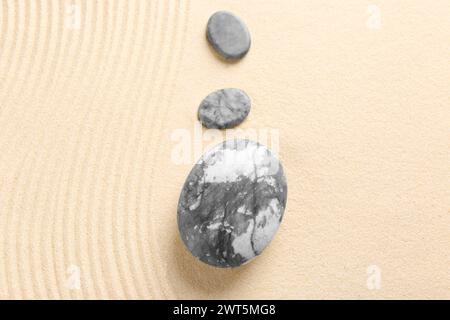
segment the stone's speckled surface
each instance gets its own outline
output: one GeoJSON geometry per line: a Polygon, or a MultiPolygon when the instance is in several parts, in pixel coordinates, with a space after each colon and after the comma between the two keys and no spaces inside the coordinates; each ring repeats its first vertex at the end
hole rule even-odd
{"type": "Polygon", "coordinates": [[[240,18],[229,12],[223,11],[219,11],[212,15],[209,20],[207,26],[207,38],[209,42],[219,55],[226,59],[233,60],[239,59],[245,56],[250,49],[251,39],[249,31],[245,23],[240,18]]]}
{"type": "Polygon", "coordinates": [[[260,254],[269,243],[275,234],[283,217],[287,196],[287,188],[286,179],[281,165],[277,158],[263,145],[249,140],[228,140],[216,146],[204,154],[200,160],[196,163],[186,180],[179,199],[177,220],[181,238],[191,253],[202,261],[211,265],[219,267],[235,267],[239,266],[260,254]]]}
{"type": "Polygon", "coordinates": [[[246,118],[250,111],[251,105],[251,101],[248,95],[240,89],[229,88],[216,91],[208,95],[201,103],[198,110],[198,118],[206,128],[225,129],[234,127],[242,122],[246,118]]]}

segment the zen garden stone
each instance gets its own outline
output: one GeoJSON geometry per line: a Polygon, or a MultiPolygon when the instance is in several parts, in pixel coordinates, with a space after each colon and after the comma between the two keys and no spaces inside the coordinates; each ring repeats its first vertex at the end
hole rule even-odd
{"type": "Polygon", "coordinates": [[[194,166],[186,180],[179,199],[177,220],[181,238],[191,253],[205,263],[218,267],[236,267],[245,263],[261,253],[273,238],[282,220],[287,198],[287,185],[283,169],[278,159],[265,147],[259,143],[247,140],[228,140],[216,146],[204,154],[194,166]]]}
{"type": "Polygon", "coordinates": [[[229,88],[216,91],[208,95],[201,103],[198,110],[198,118],[206,128],[225,129],[234,127],[242,122],[246,118],[250,111],[251,105],[251,100],[245,92],[241,90],[232,88],[229,88]]]}
{"type": "Polygon", "coordinates": [[[250,48],[251,43],[251,39],[249,31],[246,25],[240,18],[229,12],[223,11],[219,11],[212,15],[209,20],[207,26],[207,38],[210,43],[217,53],[225,59],[232,60],[240,59],[246,55],[250,48]]]}

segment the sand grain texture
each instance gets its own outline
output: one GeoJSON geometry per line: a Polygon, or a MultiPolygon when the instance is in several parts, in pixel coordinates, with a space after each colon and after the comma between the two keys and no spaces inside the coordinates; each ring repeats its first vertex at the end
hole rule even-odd
{"type": "Polygon", "coordinates": [[[450,89],[450,11],[446,0],[348,1],[251,0],[57,1],[50,0],[30,1],[1,0],[0,11],[0,299],[183,298],[450,298],[450,89]],[[193,132],[199,103],[209,92],[226,87],[243,88],[252,99],[252,111],[241,128],[271,127],[280,130],[280,155],[289,185],[289,196],[283,222],[273,242],[259,258],[237,270],[214,269],[195,260],[182,245],[176,225],[176,207],[183,182],[197,158],[181,166],[170,159],[175,144],[171,135],[179,128],[193,132]],[[205,26],[210,15],[219,10],[233,11],[246,22],[252,35],[252,51],[239,63],[226,64],[215,56],[205,38],[205,26]],[[368,290],[372,268],[381,270],[380,290],[368,290]],[[379,7],[382,25],[373,24],[373,4],[379,7]]]}

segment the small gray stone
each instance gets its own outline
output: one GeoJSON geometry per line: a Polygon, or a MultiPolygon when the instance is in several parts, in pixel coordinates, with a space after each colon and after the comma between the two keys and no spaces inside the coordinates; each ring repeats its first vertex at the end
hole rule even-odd
{"type": "Polygon", "coordinates": [[[281,222],[286,204],[287,194],[287,184],[281,164],[266,147],[256,142],[245,140],[228,140],[216,146],[204,154],[200,160],[196,163],[186,180],[179,199],[177,219],[181,238],[191,253],[205,263],[218,267],[237,267],[260,254],[273,238],[281,222]]]}
{"type": "Polygon", "coordinates": [[[212,46],[218,53],[221,56],[226,59],[235,60],[244,57],[250,49],[251,39],[249,31],[246,25],[240,18],[229,12],[223,11],[219,11],[212,15],[209,20],[207,26],[207,36],[208,40],[212,46]]]}
{"type": "Polygon", "coordinates": [[[233,88],[229,88],[216,91],[208,95],[201,103],[198,110],[198,118],[206,128],[225,129],[237,126],[246,118],[250,111],[251,105],[251,100],[245,92],[241,90],[233,88]]]}

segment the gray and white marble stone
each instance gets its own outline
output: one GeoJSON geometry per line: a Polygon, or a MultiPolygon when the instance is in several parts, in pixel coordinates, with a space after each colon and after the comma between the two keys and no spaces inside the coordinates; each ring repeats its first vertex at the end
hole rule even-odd
{"type": "Polygon", "coordinates": [[[250,33],[245,23],[237,16],[227,11],[219,11],[212,15],[209,20],[207,26],[207,38],[209,42],[219,55],[228,60],[236,60],[245,56],[249,50],[251,45],[251,40],[250,33]]]}
{"type": "Polygon", "coordinates": [[[282,220],[287,198],[287,185],[283,169],[278,159],[264,146],[256,142],[245,140],[228,140],[216,146],[204,154],[194,166],[186,180],[179,199],[177,219],[180,234],[183,241],[191,253],[205,263],[218,267],[237,267],[250,260],[261,253],[273,238],[282,220]]]}
{"type": "Polygon", "coordinates": [[[248,95],[243,90],[232,88],[225,89],[219,90],[208,95],[201,103],[198,110],[198,118],[206,128],[225,129],[234,127],[242,122],[246,118],[250,111],[251,105],[251,101],[248,95]]]}

